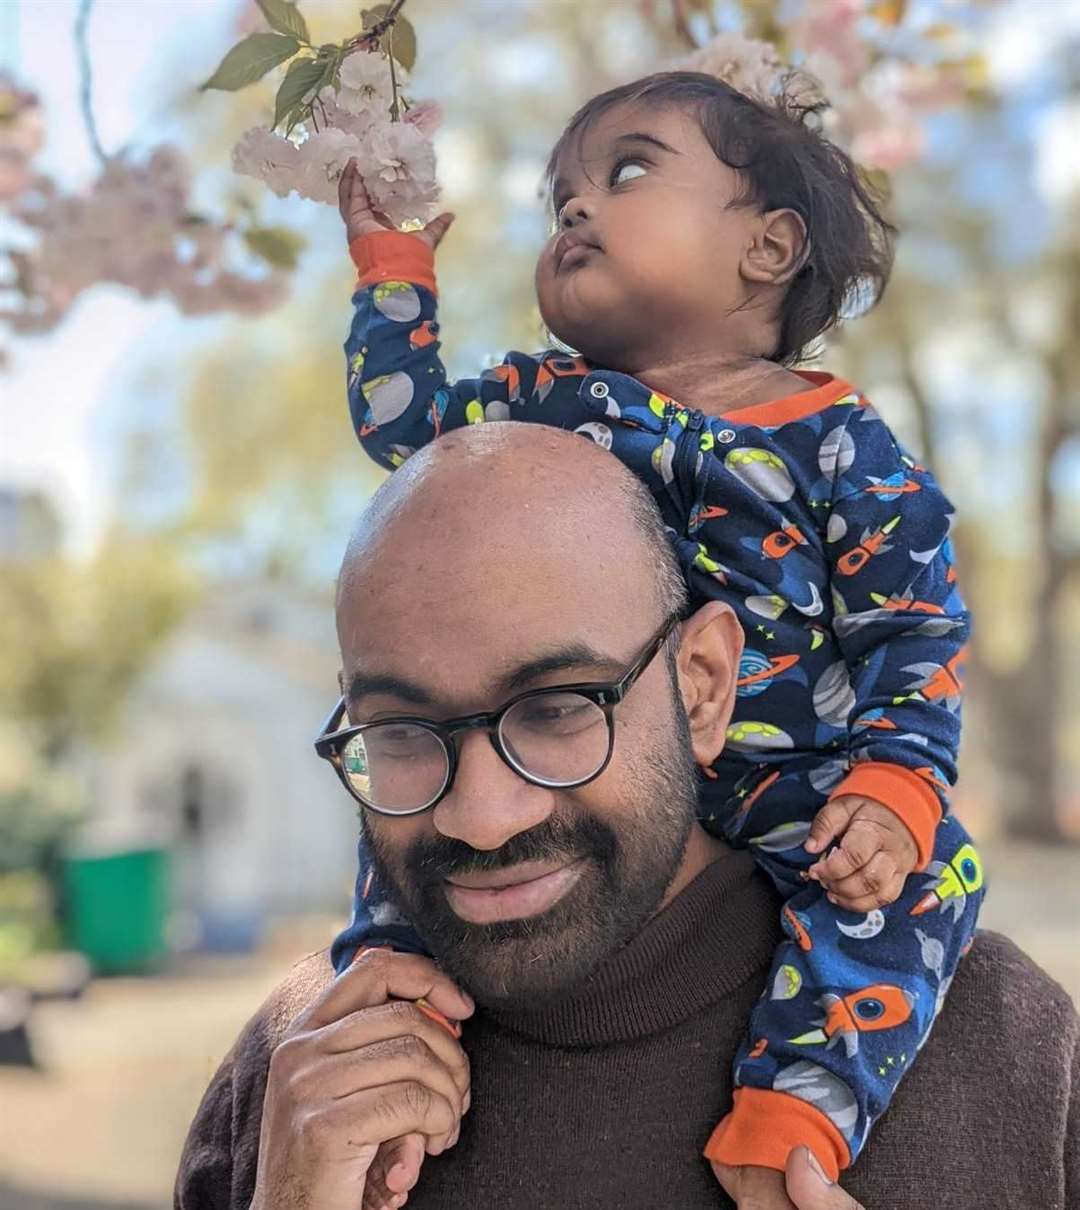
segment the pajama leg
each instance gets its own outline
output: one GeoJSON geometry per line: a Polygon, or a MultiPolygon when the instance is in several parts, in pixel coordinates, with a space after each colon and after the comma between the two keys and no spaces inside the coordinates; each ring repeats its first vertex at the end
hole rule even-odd
{"type": "Polygon", "coordinates": [[[333,968],[338,975],[350,965],[358,949],[364,946],[389,946],[395,950],[422,954],[427,951],[410,923],[385,894],[374,875],[374,868],[368,856],[363,836],[358,840],[358,867],[350,923],[334,938],[330,953],[333,968]]]}
{"type": "MultiPolygon", "coordinates": [[[[981,861],[962,825],[949,816],[938,827],[932,861],[924,871],[910,876],[898,901],[880,910],[853,914],[831,904],[817,884],[801,885],[786,896],[781,918],[786,937],[777,950],[763,994],[752,1014],[749,1035],[735,1059],[735,1108],[716,1129],[705,1152],[710,1159],[783,1168],[790,1147],[805,1142],[833,1175],[853,1161],[927,1037],[960,960],[970,945],[985,886],[981,861]]],[[[744,827],[742,836],[782,893],[813,860],[802,849],[806,821],[792,821],[791,804],[780,795],[770,804],[765,795],[754,809],[754,827],[744,827]],[[777,824],[776,809],[787,817],[777,824]]]]}

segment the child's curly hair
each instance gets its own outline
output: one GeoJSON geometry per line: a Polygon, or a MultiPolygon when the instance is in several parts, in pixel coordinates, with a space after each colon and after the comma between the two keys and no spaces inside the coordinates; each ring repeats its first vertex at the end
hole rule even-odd
{"type": "Polygon", "coordinates": [[[752,206],[761,210],[792,209],[804,220],[807,236],[801,266],[789,284],[780,309],[778,342],[770,358],[787,366],[803,360],[813,342],[851,312],[869,310],[882,296],[891,271],[896,228],[881,214],[881,198],[848,155],[821,134],[819,116],[829,105],[824,99],[808,95],[804,77],[793,71],[779,81],[777,95],[767,101],[745,94],[714,76],[694,71],[671,71],[653,74],[592,97],[573,116],[548,157],[546,176],[550,193],[559,154],[599,116],[619,103],[642,103],[655,108],[678,106],[692,111],[717,158],[737,172],[744,186],[732,206],[752,206]]]}

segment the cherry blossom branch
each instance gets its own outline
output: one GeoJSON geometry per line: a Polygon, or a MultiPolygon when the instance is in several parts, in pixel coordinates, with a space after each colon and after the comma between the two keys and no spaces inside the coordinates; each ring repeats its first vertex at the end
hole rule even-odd
{"type": "Polygon", "coordinates": [[[97,128],[92,103],[92,69],[87,40],[88,25],[94,0],[81,0],[75,21],[74,34],[80,77],[79,94],[80,105],[88,140],[97,159],[103,165],[107,163],[109,158],[102,145],[97,128]]]}

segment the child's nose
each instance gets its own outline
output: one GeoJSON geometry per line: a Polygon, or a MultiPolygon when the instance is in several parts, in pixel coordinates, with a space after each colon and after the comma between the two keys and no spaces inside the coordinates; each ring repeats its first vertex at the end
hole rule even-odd
{"type": "Polygon", "coordinates": [[[583,197],[574,197],[567,201],[560,212],[558,221],[560,228],[568,229],[580,222],[588,220],[592,214],[592,204],[583,197]]]}

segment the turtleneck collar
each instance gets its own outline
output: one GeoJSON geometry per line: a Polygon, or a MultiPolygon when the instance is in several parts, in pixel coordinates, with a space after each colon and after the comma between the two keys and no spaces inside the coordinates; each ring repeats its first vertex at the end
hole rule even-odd
{"type": "Polygon", "coordinates": [[[579,988],[554,1002],[533,1009],[509,1011],[480,1010],[498,1026],[541,1042],[555,1046],[604,1045],[642,1037],[671,1028],[727,996],[753,976],[762,977],[779,937],[776,896],[748,853],[726,850],[579,988]]]}

